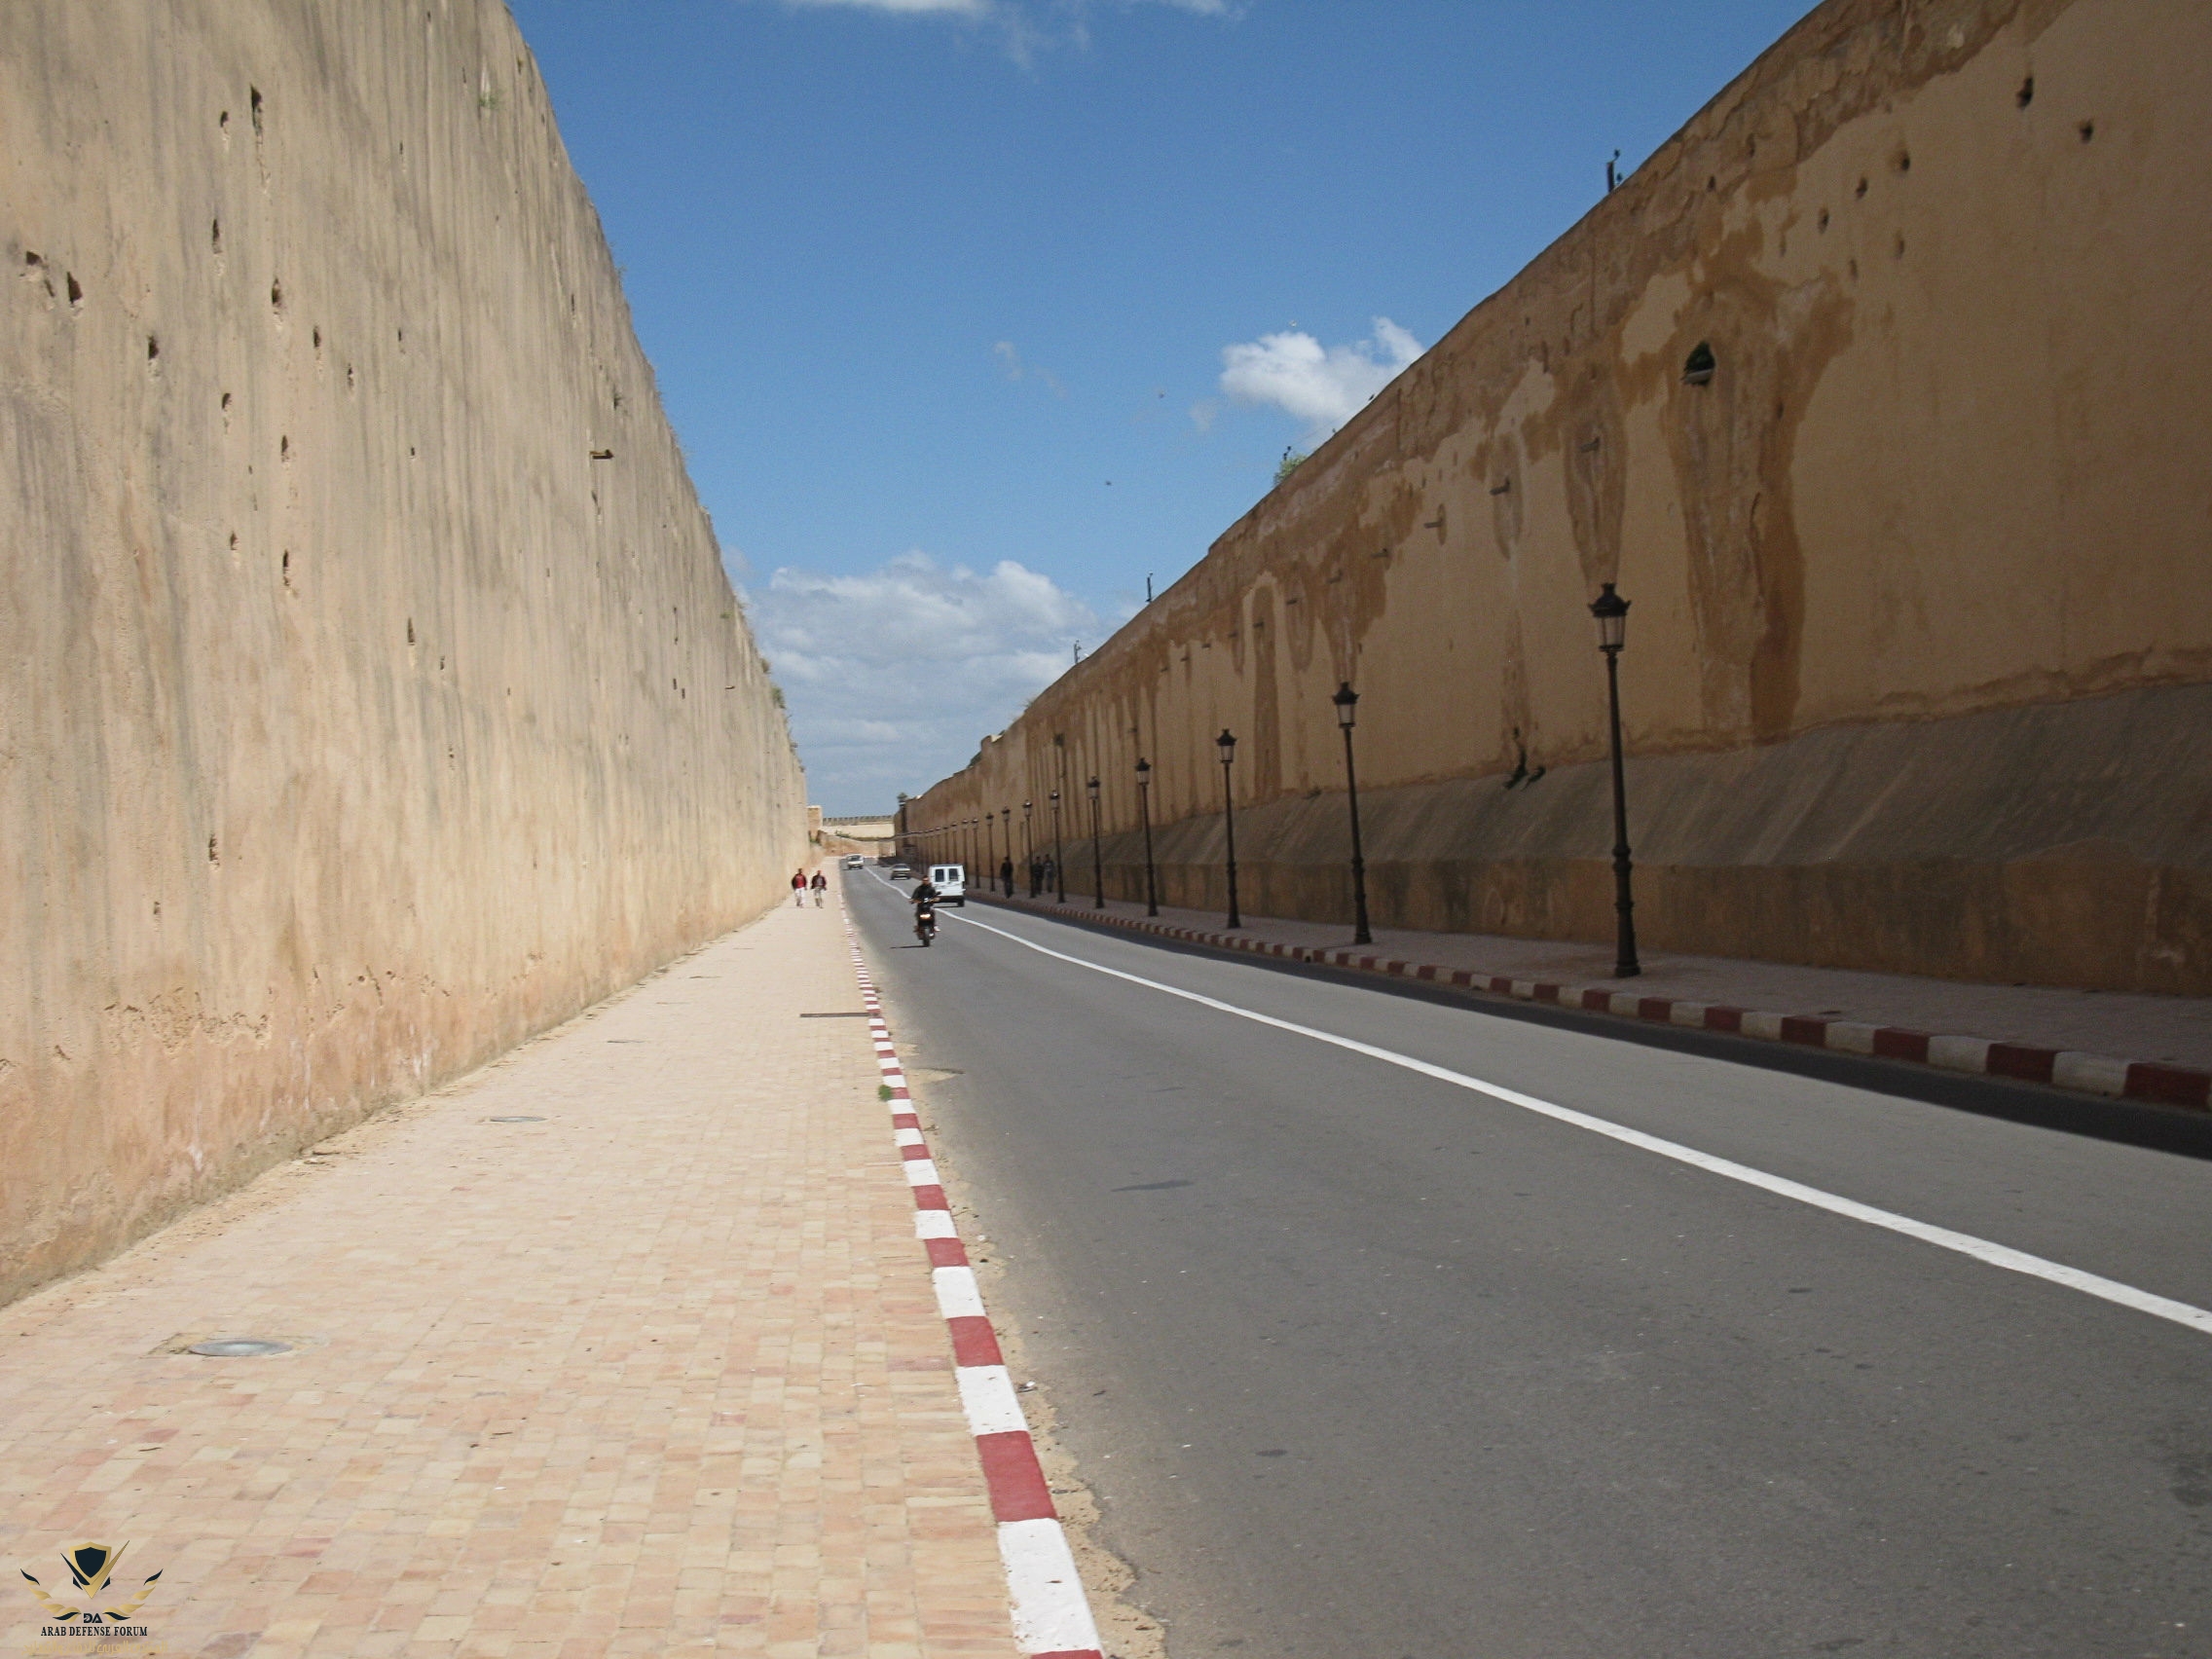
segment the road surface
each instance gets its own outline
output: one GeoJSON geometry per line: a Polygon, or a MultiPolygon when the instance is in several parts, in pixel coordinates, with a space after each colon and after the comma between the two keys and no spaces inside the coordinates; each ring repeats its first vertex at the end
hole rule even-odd
{"type": "Polygon", "coordinates": [[[846,887],[938,1149],[973,1198],[1006,1275],[992,1292],[1104,1512],[1100,1539],[1140,1573],[1135,1596],[1165,1621],[1172,1659],[1771,1659],[1783,1655],[2161,1659],[2212,1657],[2212,1160],[2002,1120],[1883,1091],[1884,1067],[1815,1078],[1773,1069],[1724,1041],[1688,1052],[1623,1040],[1592,1022],[1550,1022],[1152,943],[982,905],[947,910],[936,947],[914,948],[903,894],[867,871],[846,887]]]}

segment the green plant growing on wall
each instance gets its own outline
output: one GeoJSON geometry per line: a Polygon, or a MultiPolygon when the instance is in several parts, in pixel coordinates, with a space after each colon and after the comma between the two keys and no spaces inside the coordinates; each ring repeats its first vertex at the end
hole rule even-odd
{"type": "Polygon", "coordinates": [[[1296,451],[1294,447],[1287,446],[1274,470],[1273,483],[1278,486],[1289,477],[1309,457],[1308,453],[1296,451]]]}

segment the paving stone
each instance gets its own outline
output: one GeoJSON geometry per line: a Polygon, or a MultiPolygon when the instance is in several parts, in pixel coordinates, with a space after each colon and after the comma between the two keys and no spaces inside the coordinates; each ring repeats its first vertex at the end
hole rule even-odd
{"type": "MultiPolygon", "coordinates": [[[[68,1543],[130,1540],[118,1581],[164,1569],[140,1615],[164,1651],[579,1659],[681,1651],[909,1659],[1014,1655],[993,1526],[862,1022],[797,1016],[859,1006],[838,909],[784,906],[438,1095],[396,1108],[89,1273],[0,1310],[0,1557],[54,1580],[68,1543]],[[226,1335],[276,1336],[294,1350],[265,1359],[211,1359],[172,1350],[226,1335]]],[[[0,1652],[55,1650],[36,1603],[0,1588],[0,1652]]]]}

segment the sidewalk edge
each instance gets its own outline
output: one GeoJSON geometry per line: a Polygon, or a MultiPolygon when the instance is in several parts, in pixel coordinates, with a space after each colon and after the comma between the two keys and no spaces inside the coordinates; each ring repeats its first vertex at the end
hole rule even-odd
{"type": "Polygon", "coordinates": [[[1939,1069],[2048,1085],[2068,1090],[2200,1112],[2212,1111],[2212,1072],[2155,1061],[2130,1060],[1987,1039],[1654,997],[1605,987],[1516,979],[1348,950],[1291,945],[1107,912],[1081,912],[1053,903],[975,892],[970,895],[991,904],[1226,949],[1427,982],[1580,1011],[1928,1065],[1939,1069]]]}
{"type": "Polygon", "coordinates": [[[910,1090],[853,923],[839,896],[846,933],[897,1145],[916,1207],[915,1231],[929,1260],[940,1312],[945,1318],[955,1362],[955,1381],[988,1490],[1007,1584],[1016,1645],[1031,1659],[1103,1659],[1102,1641],[1017,1396],[913,1105],[910,1090]]]}

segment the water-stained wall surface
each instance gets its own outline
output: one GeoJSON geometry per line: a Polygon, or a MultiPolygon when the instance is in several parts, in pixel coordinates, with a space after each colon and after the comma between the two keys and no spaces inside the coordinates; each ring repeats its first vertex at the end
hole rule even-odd
{"type": "MultiPolygon", "coordinates": [[[[1604,940],[1612,927],[1604,678],[1588,603],[1610,580],[1633,605],[1621,672],[1641,931],[1647,946],[1956,977],[2212,993],[2212,317],[2200,296],[2212,234],[2212,9],[2187,0],[1830,0],[1806,18],[1580,223],[1457,326],[1213,546],[1207,558],[906,812],[920,832],[972,823],[995,861],[1025,798],[1045,800],[1061,740],[1076,778],[1100,775],[1110,890],[1142,896],[1135,759],[1148,757],[1163,898],[1195,905],[1223,901],[1219,731],[1234,729],[1241,900],[1253,913],[1350,918],[1342,751],[1329,695],[1352,681],[1371,895],[1378,923],[1604,940]]],[[[1073,841],[1069,866],[1088,884],[1089,843],[1073,841]]]]}

